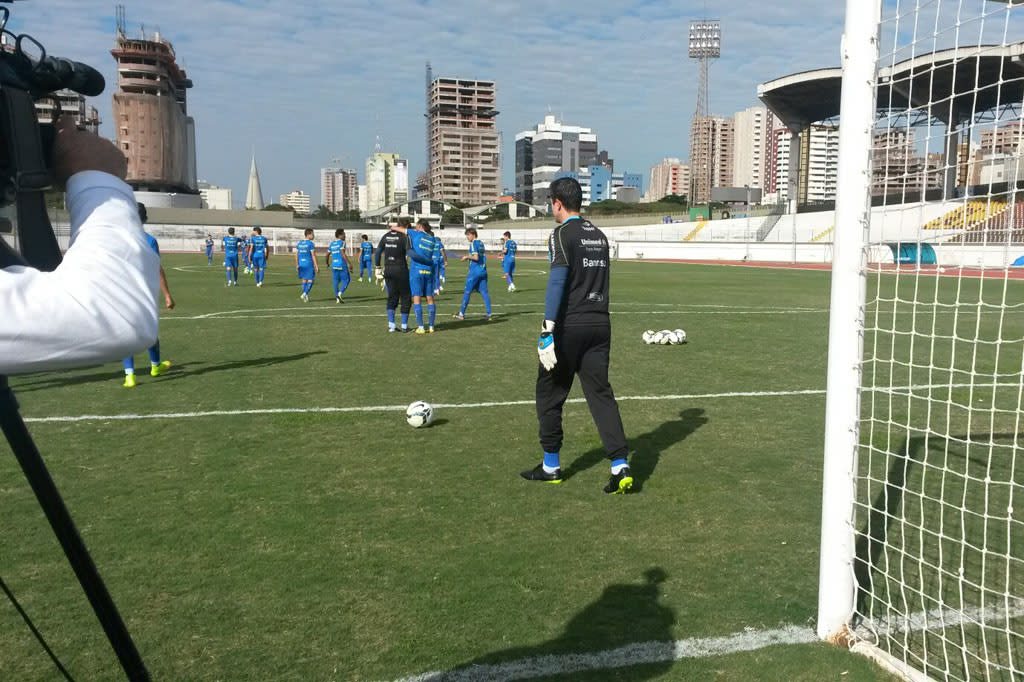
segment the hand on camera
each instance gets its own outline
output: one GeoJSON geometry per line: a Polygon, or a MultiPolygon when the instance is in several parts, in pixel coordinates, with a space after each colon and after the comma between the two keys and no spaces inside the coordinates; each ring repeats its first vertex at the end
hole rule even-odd
{"type": "Polygon", "coordinates": [[[106,172],[123,180],[126,176],[127,162],[125,155],[110,141],[95,134],[78,128],[73,117],[64,115],[57,122],[53,153],[54,182],[62,190],[71,176],[81,171],[94,170],[106,172]]]}

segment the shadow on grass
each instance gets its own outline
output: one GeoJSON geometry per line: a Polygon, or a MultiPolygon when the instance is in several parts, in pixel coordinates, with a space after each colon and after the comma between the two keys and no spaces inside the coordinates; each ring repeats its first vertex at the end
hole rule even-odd
{"type": "Polygon", "coordinates": [[[507,313],[495,313],[489,322],[484,316],[476,317],[468,317],[464,320],[460,320],[452,319],[450,315],[445,318],[439,318],[436,328],[436,333],[455,332],[464,329],[480,326],[500,324],[515,316],[525,314],[521,312],[509,312],[507,313]]]}
{"type": "Polygon", "coordinates": [[[1007,533],[1014,494],[1023,481],[1013,465],[1020,435],[1012,432],[994,433],[981,431],[944,436],[933,434],[907,437],[895,448],[877,452],[861,464],[858,498],[871,503],[856,537],[854,572],[857,593],[854,625],[861,623],[866,615],[874,620],[903,622],[907,611],[927,607],[930,616],[946,609],[947,630],[932,634],[918,625],[907,630],[878,628],[885,640],[904,648],[915,661],[926,661],[924,672],[937,678],[986,679],[995,672],[1007,670],[1020,651],[1012,642],[1000,637],[987,637],[984,617],[964,615],[989,603],[986,613],[992,624],[1012,617],[999,611],[1001,601],[1020,609],[1020,581],[1014,571],[1024,554],[1007,533]],[[962,651],[985,651],[985,656],[961,656],[962,651]]]}
{"type": "Polygon", "coordinates": [[[613,679],[645,680],[658,677],[670,670],[674,662],[673,626],[676,620],[674,610],[660,602],[661,593],[660,584],[668,577],[662,568],[651,568],[645,572],[642,583],[614,584],[606,587],[598,599],[585,607],[570,620],[558,637],[535,646],[515,647],[484,655],[452,670],[417,676],[418,682],[467,682],[481,680],[504,680],[542,678],[572,679],[571,674],[602,669],[613,679]],[[617,652],[619,656],[609,656],[609,651],[627,646],[630,650],[617,652]],[[632,661],[642,665],[632,668],[623,668],[632,661]]]}
{"type": "MultiPolygon", "coordinates": [[[[629,461],[634,480],[633,493],[641,491],[645,481],[651,477],[660,460],[663,451],[681,442],[698,429],[709,421],[703,408],[691,408],[682,411],[678,419],[663,423],[651,432],[630,438],[630,453],[629,461]]],[[[596,448],[579,456],[564,470],[563,477],[568,479],[606,460],[607,454],[603,448],[596,448]]]]}
{"type": "MultiPolygon", "coordinates": [[[[152,380],[162,382],[190,376],[204,375],[213,372],[237,370],[243,368],[252,368],[265,367],[304,359],[309,357],[326,353],[327,351],[320,350],[289,355],[264,357],[221,363],[191,363],[173,364],[168,373],[152,380]]],[[[123,381],[123,374],[119,371],[105,370],[88,374],[82,374],[68,377],[49,374],[34,375],[24,382],[20,380],[13,388],[18,393],[26,393],[39,390],[100,382],[123,381]]],[[[144,368],[139,373],[146,375],[144,368]]]]}

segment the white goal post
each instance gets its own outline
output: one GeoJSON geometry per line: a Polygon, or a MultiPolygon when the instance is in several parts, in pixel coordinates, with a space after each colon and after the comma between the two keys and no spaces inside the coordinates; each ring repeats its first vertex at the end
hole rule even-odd
{"type": "Polygon", "coordinates": [[[1024,0],[847,0],[843,41],[839,157],[830,310],[817,633],[822,639],[850,645],[909,680],[1024,680],[1024,106],[1024,0]]]}

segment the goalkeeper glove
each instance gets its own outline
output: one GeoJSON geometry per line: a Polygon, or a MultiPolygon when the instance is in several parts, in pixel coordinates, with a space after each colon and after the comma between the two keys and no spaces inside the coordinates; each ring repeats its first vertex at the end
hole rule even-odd
{"type": "Polygon", "coordinates": [[[382,268],[378,267],[375,270],[375,278],[377,283],[380,287],[383,292],[385,286],[384,273],[382,268]]]}
{"type": "Polygon", "coordinates": [[[550,320],[544,320],[541,333],[538,339],[538,352],[540,363],[546,370],[551,371],[557,363],[553,333],[555,324],[550,320]]]}

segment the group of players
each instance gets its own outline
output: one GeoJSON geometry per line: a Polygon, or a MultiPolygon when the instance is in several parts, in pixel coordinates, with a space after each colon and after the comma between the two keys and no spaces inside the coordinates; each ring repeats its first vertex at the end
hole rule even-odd
{"type": "MultiPolygon", "coordinates": [[[[440,294],[446,281],[448,254],[441,239],[435,236],[429,221],[423,218],[413,224],[411,218],[402,217],[389,228],[375,248],[365,233],[359,248],[359,281],[371,282],[371,271],[388,298],[387,311],[389,332],[410,331],[408,320],[411,311],[415,310],[418,334],[433,333],[436,315],[434,297],[440,294]],[[427,302],[428,324],[424,325],[422,300],[427,302]],[[396,323],[395,310],[401,311],[401,327],[396,323]]],[[[269,244],[257,225],[248,238],[236,236],[233,226],[221,240],[228,287],[238,286],[239,257],[246,274],[253,274],[257,287],[262,287],[269,258],[269,244]]],[[[475,229],[470,228],[465,231],[470,253],[460,259],[470,263],[460,311],[452,318],[463,320],[473,291],[479,291],[484,301],[487,319],[491,318],[491,304],[487,285],[486,250],[475,229]]],[[[334,240],[328,246],[325,261],[333,276],[333,292],[337,303],[344,303],[343,296],[351,282],[352,267],[345,251],[346,237],[344,229],[336,229],[334,240]]],[[[295,267],[301,286],[300,298],[306,303],[320,269],[313,240],[314,230],[307,228],[294,249],[295,267]]],[[[502,268],[509,292],[515,292],[514,274],[518,245],[506,230],[501,241],[502,268]]],[[[208,234],[203,244],[209,265],[213,264],[214,238],[208,234]]]]}

